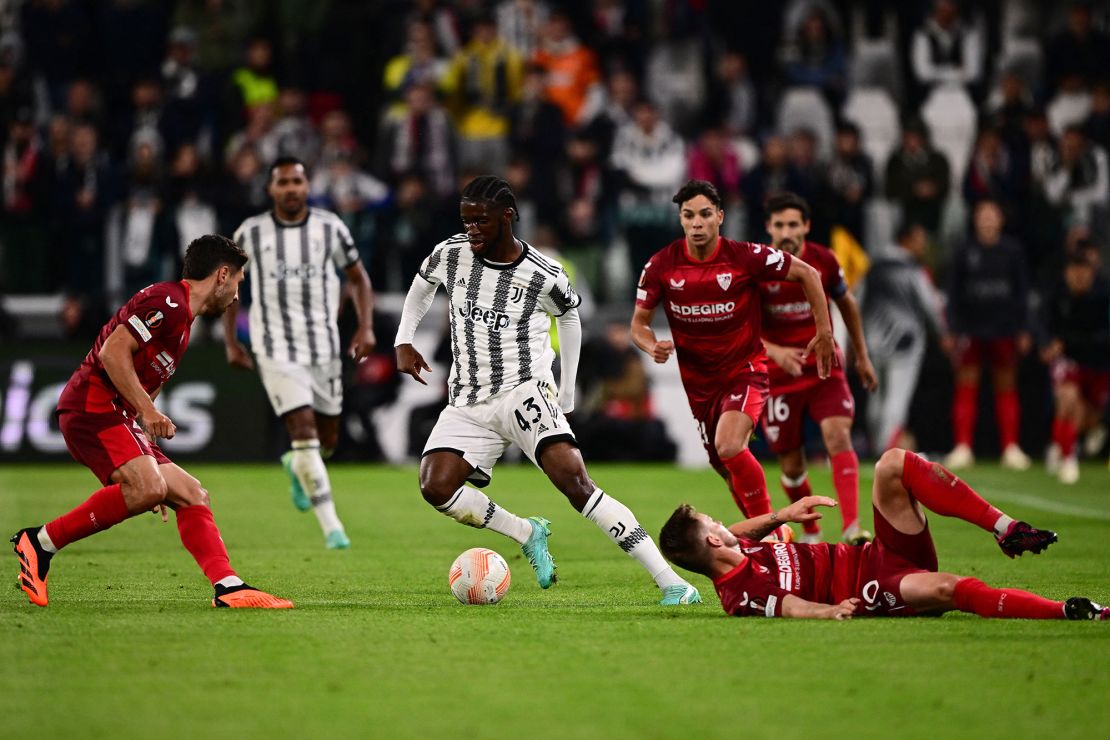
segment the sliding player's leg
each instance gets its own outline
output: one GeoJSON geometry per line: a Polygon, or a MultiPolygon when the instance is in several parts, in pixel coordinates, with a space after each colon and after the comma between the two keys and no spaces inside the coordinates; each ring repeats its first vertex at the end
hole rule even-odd
{"type": "Polygon", "coordinates": [[[975,578],[960,576],[948,573],[913,573],[904,577],[900,584],[901,597],[918,612],[936,612],[957,610],[989,618],[1055,619],[1084,620],[1110,620],[1110,607],[1103,607],[1084,597],[1073,597],[1063,601],[1052,600],[1024,590],[1009,588],[994,588],[975,578]]]}

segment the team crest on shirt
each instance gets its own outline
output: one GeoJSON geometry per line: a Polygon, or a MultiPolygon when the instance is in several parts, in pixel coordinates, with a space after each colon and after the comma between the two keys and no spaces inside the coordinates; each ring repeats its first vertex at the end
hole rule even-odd
{"type": "Polygon", "coordinates": [[[514,285],[511,290],[510,299],[511,303],[519,303],[524,293],[524,288],[518,285],[514,285]]]}
{"type": "Polygon", "coordinates": [[[161,311],[157,310],[149,311],[144,318],[144,323],[151,329],[155,329],[159,327],[163,321],[164,317],[161,311]]]}
{"type": "Polygon", "coordinates": [[[732,273],[723,273],[716,276],[717,281],[722,290],[727,291],[731,284],[732,278],[732,273]]]}

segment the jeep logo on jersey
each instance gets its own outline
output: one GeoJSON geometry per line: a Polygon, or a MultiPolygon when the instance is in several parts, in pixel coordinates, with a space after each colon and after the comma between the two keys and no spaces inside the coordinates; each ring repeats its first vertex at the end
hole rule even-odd
{"type": "Polygon", "coordinates": [[[315,264],[289,264],[283,261],[279,261],[269,275],[276,280],[283,280],[287,278],[314,279],[320,275],[320,269],[315,264]]]}
{"type": "Polygon", "coordinates": [[[731,283],[732,279],[731,273],[723,273],[716,276],[717,281],[722,290],[727,291],[731,283]]]}
{"type": "Polygon", "coordinates": [[[145,315],[144,322],[149,329],[155,329],[160,326],[164,318],[162,312],[158,310],[152,310],[145,315]]]}
{"type": "Polygon", "coordinates": [[[671,302],[670,309],[673,314],[680,316],[717,316],[730,313],[735,309],[736,305],[734,301],[690,305],[682,305],[671,302]]]}
{"type": "Polygon", "coordinates": [[[465,306],[458,309],[460,316],[475,323],[481,323],[494,330],[501,330],[507,328],[511,322],[508,313],[482,307],[472,300],[467,300],[465,306]]]}

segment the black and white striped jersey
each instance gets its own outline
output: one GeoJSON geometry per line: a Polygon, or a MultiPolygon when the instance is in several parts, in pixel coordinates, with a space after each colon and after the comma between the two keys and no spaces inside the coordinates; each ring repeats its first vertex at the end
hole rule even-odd
{"type": "Polygon", "coordinates": [[[247,270],[251,281],[251,303],[249,311],[251,344],[256,353],[270,359],[304,365],[321,365],[338,357],[340,350],[336,319],[342,283],[335,268],[344,269],[356,263],[359,256],[349,230],[336,214],[312,207],[304,221],[294,224],[278,223],[271,210],[249,218],[235,231],[234,239],[248,254],[247,270]]]}
{"type": "Polygon", "coordinates": [[[550,342],[551,316],[560,316],[581,303],[561,265],[521,240],[523,251],[517,260],[509,264],[492,263],[473,255],[465,234],[458,234],[438,244],[420,267],[419,277],[435,285],[443,285],[448,295],[450,311],[450,335],[453,361],[448,381],[449,403],[455,406],[470,406],[534,378],[551,378],[555,354],[550,342]]]}

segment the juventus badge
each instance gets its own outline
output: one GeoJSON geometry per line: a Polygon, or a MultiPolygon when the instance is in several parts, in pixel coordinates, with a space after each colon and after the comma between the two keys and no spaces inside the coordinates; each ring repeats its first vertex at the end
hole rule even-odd
{"type": "Polygon", "coordinates": [[[511,287],[510,301],[514,303],[519,303],[522,297],[524,292],[524,287],[517,285],[511,287]]]}

